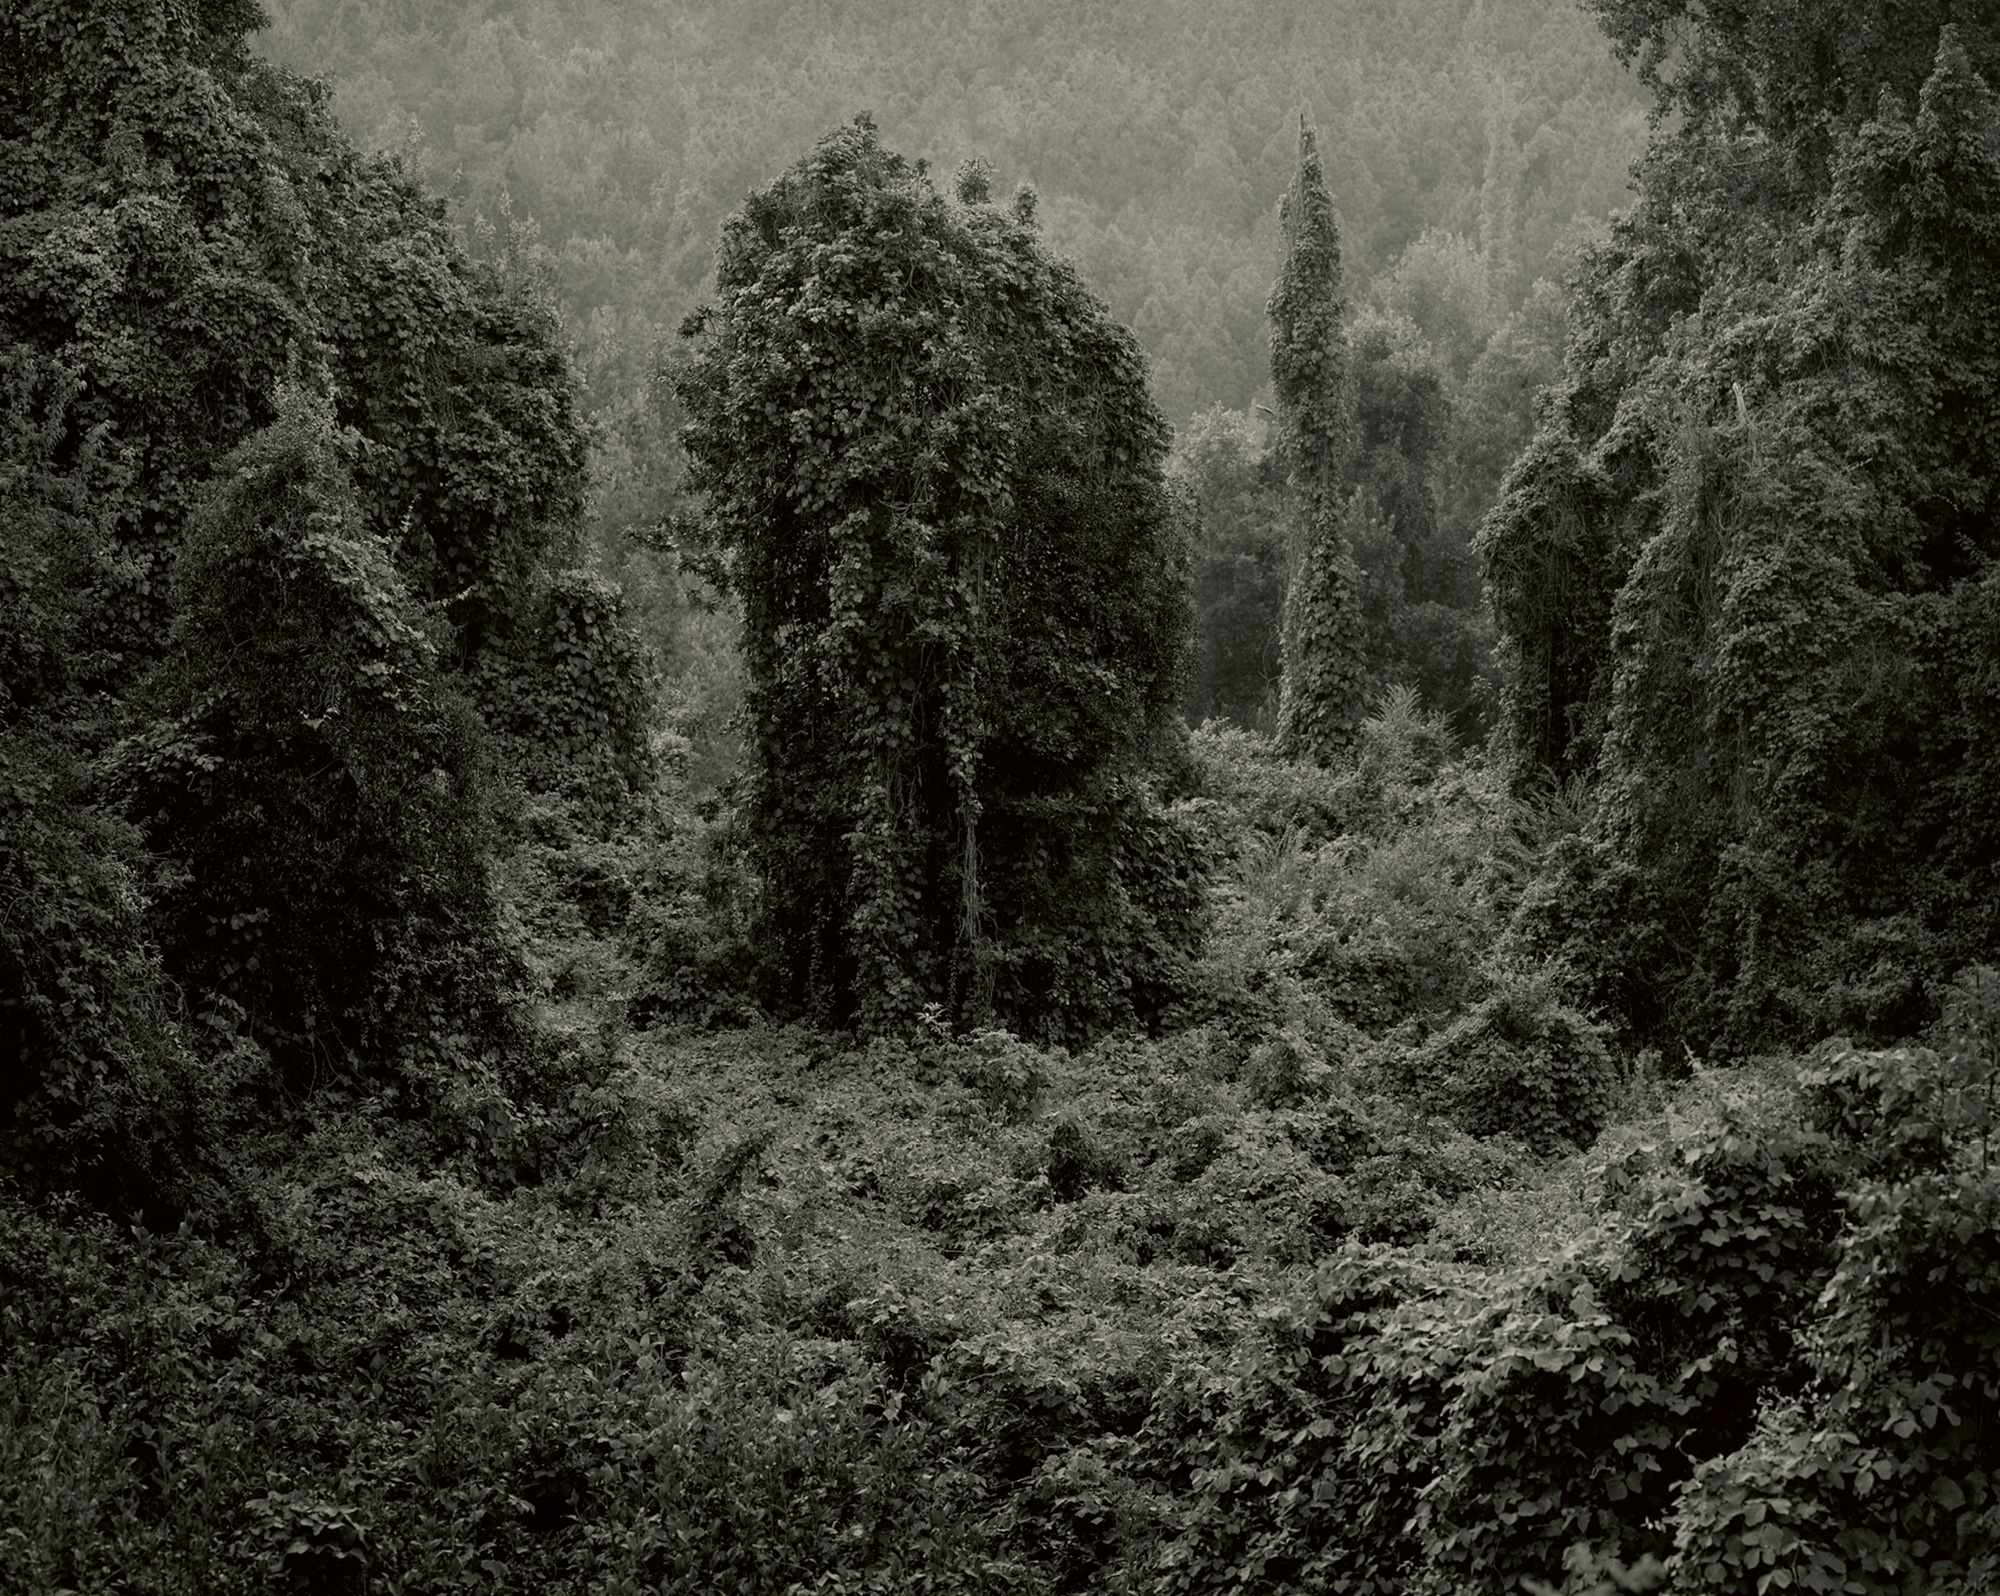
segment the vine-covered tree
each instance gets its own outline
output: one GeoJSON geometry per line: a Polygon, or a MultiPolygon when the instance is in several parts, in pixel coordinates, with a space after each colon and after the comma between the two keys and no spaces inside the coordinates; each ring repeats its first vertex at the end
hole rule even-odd
{"type": "Polygon", "coordinates": [[[1283,668],[1277,734],[1282,752],[1325,764],[1350,746],[1364,710],[1367,666],[1358,578],[1348,537],[1346,480],[1351,446],[1344,288],[1338,223],[1312,130],[1301,118],[1297,169],[1280,209],[1285,256],[1267,307],[1271,326],[1271,368],[1278,420],[1277,452],[1295,498],[1296,529],[1282,627],[1283,668]]]}
{"type": "MultiPolygon", "coordinates": [[[[50,480],[66,480],[85,459],[98,556],[79,563],[68,688],[101,712],[63,725],[80,769],[160,774],[169,748],[198,759],[199,779],[140,781],[144,838],[191,887],[160,899],[149,926],[191,1009],[222,1022],[242,1014],[289,1068],[350,1062],[336,1039],[386,1036],[381,1020],[437,973],[387,921],[409,911],[481,949],[480,871],[453,862],[446,910],[428,864],[481,835],[460,780],[471,759],[436,678],[448,674],[510,731],[524,701],[552,709],[534,733],[548,747],[569,736],[573,693],[513,692],[538,655],[520,639],[549,613],[549,571],[567,564],[583,496],[586,434],[556,316],[517,272],[472,262],[435,199],[394,160],[359,155],[334,125],[327,90],[256,61],[247,37],[266,20],[251,0],[17,0],[0,11],[0,199],[8,266],[0,276],[0,339],[47,376],[21,426],[46,437],[50,480]],[[323,393],[340,464],[297,468],[326,491],[308,508],[212,474],[277,422],[287,383],[323,393]],[[355,720],[362,680],[337,684],[348,664],[427,708],[395,735],[416,739],[398,753],[355,720]],[[368,930],[281,932],[304,872],[334,904],[367,904],[368,930]],[[453,793],[448,822],[408,783],[419,748],[453,793]],[[316,665],[270,628],[296,625],[328,646],[316,665]],[[406,610],[410,634],[368,632],[406,610]],[[278,672],[262,681],[244,673],[252,659],[278,672]]],[[[628,659],[611,640],[592,709],[634,710],[628,659]]],[[[282,441],[275,433],[236,464],[263,472],[282,441]]],[[[505,966],[475,951],[490,984],[505,966]]]]}
{"type": "MultiPolygon", "coordinates": [[[[1924,1022],[1951,973],[2000,949],[2000,778],[1993,765],[2000,547],[1992,531],[2000,370],[1988,329],[2000,308],[2000,124],[1985,76],[2000,62],[1989,33],[1936,27],[1944,8],[1831,7],[1879,39],[1884,88],[1858,95],[1853,62],[1804,6],[1704,18],[1660,87],[1682,119],[1661,125],[1633,214],[1583,266],[1564,382],[1482,534],[1490,585],[1517,664],[1510,719],[1527,770],[1597,774],[1602,802],[1594,838],[1576,848],[1544,922],[1601,976],[1604,995],[1644,1030],[1701,1046],[1807,1039],[1837,1028],[1897,1036],[1924,1022]],[[1913,80],[1914,31],[1929,26],[1930,69],[1913,80]]],[[[1636,3],[1601,7],[1634,51],[1684,8],[1636,3]]]]}
{"type": "Polygon", "coordinates": [[[176,626],[169,654],[148,688],[159,717],[119,751],[153,844],[181,866],[155,906],[173,973],[195,992],[226,993],[299,1090],[327,1071],[379,1064],[424,1037],[472,1026],[491,997],[490,974],[503,967],[485,874],[486,811],[479,726],[470,706],[444,689],[434,641],[383,536],[370,528],[350,482],[360,436],[335,427],[327,397],[290,385],[279,393],[279,416],[226,459],[224,484],[195,518],[175,567],[176,626]]]}
{"type": "Polygon", "coordinates": [[[77,436],[102,427],[106,449],[127,461],[127,480],[114,505],[117,535],[130,557],[97,602],[111,641],[140,665],[164,644],[169,569],[183,528],[214,464],[275,414],[275,388],[294,363],[331,370],[339,423],[356,427],[369,444],[354,466],[365,514],[390,537],[419,598],[443,602],[454,625],[453,658],[469,658],[529,597],[533,570],[561,557],[581,501],[585,438],[554,316],[529,292],[466,257],[437,201],[393,161],[359,156],[333,124],[327,87],[283,74],[249,55],[246,34],[264,20],[249,0],[194,6],[162,0],[25,1],[10,7],[7,63],[0,75],[0,136],[12,153],[0,185],[0,209],[10,219],[14,266],[0,283],[0,330],[56,359],[81,379],[70,413],[77,436]]]}
{"type": "Polygon", "coordinates": [[[989,202],[984,167],[965,168],[952,198],[880,141],[864,116],[749,199],[724,230],[716,307],[690,320],[701,347],[680,381],[694,486],[706,496],[705,533],[744,609],[753,759],[746,822],[763,883],[762,924],[782,1006],[878,1030],[905,1024],[929,1001],[970,1022],[990,1015],[1040,1035],[1072,1035],[1156,1013],[1194,929],[1185,849],[1149,806],[1142,775],[1172,730],[1187,623],[1187,534],[1160,470],[1168,441],[1134,340],[1038,238],[1030,193],[1004,208],[989,202]]]}

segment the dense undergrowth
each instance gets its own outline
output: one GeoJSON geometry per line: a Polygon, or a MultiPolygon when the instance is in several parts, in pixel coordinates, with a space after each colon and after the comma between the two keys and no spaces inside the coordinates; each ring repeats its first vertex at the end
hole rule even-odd
{"type": "Polygon", "coordinates": [[[660,925],[713,907],[717,822],[685,821],[676,858],[569,823],[560,799],[532,805],[508,867],[509,918],[536,1013],[533,1068],[503,1066],[421,1115],[329,1090],[228,1127],[179,1233],[8,1190],[0,1236],[0,1587],[23,1591],[1495,1591],[1534,1575],[1576,1588],[1661,1558],[1676,1590],[1980,1590],[1993,1577],[1992,1420],[2000,1185],[1987,1163],[2000,991],[1989,973],[1962,980],[1934,1047],[1661,1068],[1568,1007],[1562,973],[1522,963],[1507,932],[1533,864],[1574,822],[1559,804],[1529,805],[1401,699],[1365,726],[1356,759],[1330,773],[1277,763],[1246,733],[1198,732],[1178,812],[1214,865],[1209,950],[1175,1025],[1070,1053],[932,1021],[868,1044],[798,1026],[707,1029],[675,1020],[660,925]]]}

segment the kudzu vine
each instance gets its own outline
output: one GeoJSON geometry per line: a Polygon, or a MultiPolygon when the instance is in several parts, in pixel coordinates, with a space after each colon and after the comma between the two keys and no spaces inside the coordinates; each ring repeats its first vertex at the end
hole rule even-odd
{"type": "Polygon", "coordinates": [[[1338,226],[1312,129],[1301,121],[1298,167],[1280,210],[1287,253],[1269,302],[1272,376],[1279,423],[1278,449],[1295,497],[1296,524],[1293,567],[1282,624],[1283,660],[1277,741],[1284,753],[1325,764],[1350,747],[1363,714],[1366,667],[1357,571],[1345,527],[1349,507],[1343,489],[1351,431],[1346,375],[1347,337],[1342,320],[1346,307],[1338,226]]]}
{"type": "Polygon", "coordinates": [[[743,604],[753,767],[744,816],[762,886],[763,933],[777,1006],[879,1031],[904,1027],[931,1001],[967,1021],[993,1016],[1049,1037],[1084,1032],[1156,1010],[1194,934],[1190,855],[1149,804],[1143,772],[1169,735],[1188,620],[1186,526],[1160,472],[1168,440],[1135,340],[1040,242],[1028,193],[1006,208],[988,200],[986,168],[970,165],[948,196],[915,164],[883,148],[865,116],[749,199],[724,230],[716,306],[689,319],[700,348],[679,381],[694,486],[706,497],[699,535],[743,604]]]}
{"type": "MultiPolygon", "coordinates": [[[[1481,534],[1488,583],[1512,665],[1510,729],[1525,779],[1597,782],[1598,824],[1551,871],[1542,920],[1552,945],[1597,974],[1599,1002],[1666,1046],[1758,1048],[1808,1042],[1834,1031],[1887,1040],[1927,1023],[1948,972],[2000,952],[1994,744],[2000,557],[1993,519],[2000,366],[1989,332],[1999,308],[2000,121],[1990,83],[2000,59],[1985,31],[1900,14],[1883,56],[1906,74],[1862,102],[1826,56],[1774,48],[1786,28],[1837,24],[1802,10],[1770,36],[1740,19],[1703,22],[1686,74],[1661,88],[1689,119],[1657,134],[1632,213],[1582,262],[1565,377],[1481,534]],[[1826,115],[1798,122],[1781,108],[1817,94],[1826,115]],[[1762,97],[1723,99],[1723,66],[1762,97]]],[[[1636,20],[1663,12],[1635,2],[1616,9],[1636,20]]]]}

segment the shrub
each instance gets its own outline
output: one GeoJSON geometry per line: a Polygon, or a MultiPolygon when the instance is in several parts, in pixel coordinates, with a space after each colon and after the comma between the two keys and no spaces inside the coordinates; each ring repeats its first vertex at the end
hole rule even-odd
{"type": "Polygon", "coordinates": [[[1405,1065],[1418,1092],[1474,1135],[1508,1135],[1544,1152],[1592,1143],[1607,1118],[1617,1077],[1600,1028],[1558,1000],[1555,976],[1505,977],[1499,989],[1423,1044],[1405,1065]]]}
{"type": "Polygon", "coordinates": [[[1050,1188],[1058,1201],[1073,1202],[1095,1188],[1117,1189],[1125,1174],[1124,1160],[1102,1143],[1082,1117],[1071,1112],[1059,1115],[1049,1127],[1047,1174],[1050,1188]]]}
{"type": "Polygon", "coordinates": [[[521,1439],[546,1425],[554,1448],[579,1462],[577,1497],[561,1515],[577,1527],[579,1571],[606,1592],[820,1592],[977,1589],[1008,1576],[953,1507],[955,1472],[937,1453],[939,1430],[930,1409],[950,1399],[949,1386],[927,1373],[907,1396],[871,1370],[836,1358],[816,1369],[810,1348],[795,1356],[781,1346],[740,1349],[727,1366],[695,1364],[677,1374],[644,1345],[619,1352],[594,1380],[579,1380],[551,1368],[514,1403],[513,1427],[521,1439]]]}
{"type": "MultiPolygon", "coordinates": [[[[976,1029],[959,1041],[951,1038],[948,1031],[929,1037],[917,1063],[925,1078],[948,1080],[974,1093],[981,1104],[1005,1123],[1018,1124],[1032,1118],[1050,1083],[1048,1055],[1002,1028],[976,1029]]],[[[924,1013],[926,1020],[942,1028],[940,1012],[935,1005],[924,1013]]]]}
{"type": "Polygon", "coordinates": [[[1260,1309],[1253,1330],[1228,1355],[1183,1364],[1161,1385],[1139,1440],[1141,1456],[1189,1502],[1177,1534],[1159,1554],[1158,1590],[1195,1596],[1218,1589],[1320,1590],[1343,1596],[1390,1596],[1406,1589],[1416,1560],[1403,1532],[1430,1472],[1425,1463],[1445,1400],[1449,1362],[1386,1358],[1378,1349],[1401,1304],[1421,1296],[1431,1281],[1422,1268],[1382,1251],[1348,1251],[1317,1269],[1308,1280],[1260,1309]]]}

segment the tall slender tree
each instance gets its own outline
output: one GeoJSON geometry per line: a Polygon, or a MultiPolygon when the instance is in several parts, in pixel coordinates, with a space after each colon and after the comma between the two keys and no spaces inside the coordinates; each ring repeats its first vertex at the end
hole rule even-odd
{"type": "Polygon", "coordinates": [[[1293,494],[1296,514],[1291,574],[1282,627],[1283,667],[1278,730],[1280,751],[1325,764],[1349,747],[1362,716],[1365,676],[1365,650],[1357,574],[1346,531],[1344,482],[1350,440],[1344,286],[1338,223],[1311,126],[1301,117],[1298,166],[1280,210],[1286,257],[1268,303],[1280,458],[1293,494]]]}

